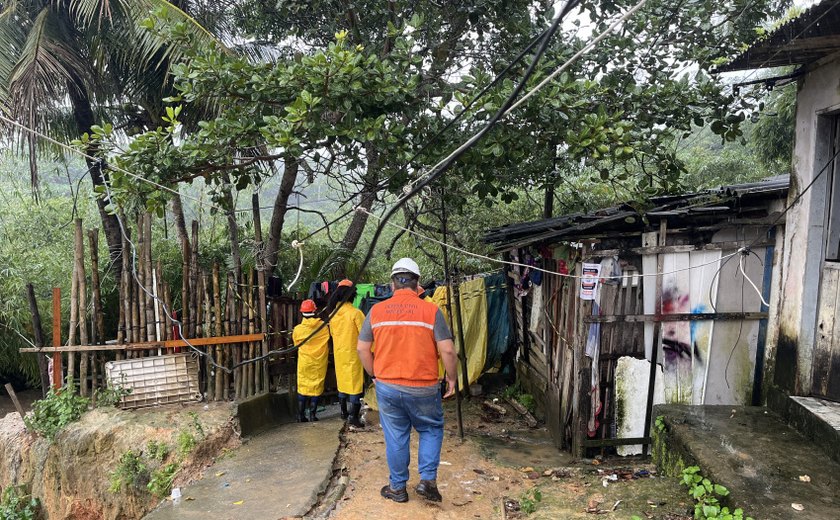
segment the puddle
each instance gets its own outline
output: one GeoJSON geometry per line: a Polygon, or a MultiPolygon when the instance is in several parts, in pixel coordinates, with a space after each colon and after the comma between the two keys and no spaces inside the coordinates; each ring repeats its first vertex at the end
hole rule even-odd
{"type": "Polygon", "coordinates": [[[509,432],[503,437],[484,435],[468,434],[469,438],[478,445],[483,455],[494,460],[501,465],[516,468],[527,466],[540,467],[544,468],[570,465],[572,459],[570,454],[555,447],[547,430],[541,429],[537,430],[514,430],[509,432]]]}

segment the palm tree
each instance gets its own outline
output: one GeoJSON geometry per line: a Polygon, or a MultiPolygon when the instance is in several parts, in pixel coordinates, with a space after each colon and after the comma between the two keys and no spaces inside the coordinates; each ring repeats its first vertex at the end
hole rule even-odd
{"type": "MultiPolygon", "coordinates": [[[[151,0],[0,0],[0,109],[24,124],[64,141],[76,139],[103,120],[112,121],[125,128],[147,128],[158,126],[161,100],[166,97],[170,88],[167,71],[168,64],[178,57],[178,50],[157,34],[144,29],[139,25],[153,10],[171,20],[185,22],[204,38],[214,38],[196,19],[187,14],[188,9],[201,10],[206,2],[151,0]]],[[[121,256],[122,240],[117,218],[105,209],[107,202],[99,197],[97,202],[112,260],[116,260],[121,256]]],[[[7,132],[28,151],[33,199],[38,200],[37,138],[33,134],[9,128],[7,132]]],[[[106,182],[108,173],[101,162],[87,159],[88,173],[95,189],[106,182]]],[[[223,27],[224,17],[219,15],[228,2],[218,2],[207,15],[217,27],[223,27]]],[[[91,148],[89,155],[95,155],[96,150],[91,148]]]]}

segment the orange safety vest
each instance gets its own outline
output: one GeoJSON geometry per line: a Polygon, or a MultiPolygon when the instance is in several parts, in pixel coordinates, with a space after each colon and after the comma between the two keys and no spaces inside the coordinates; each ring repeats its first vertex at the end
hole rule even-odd
{"type": "Polygon", "coordinates": [[[434,325],[438,308],[435,304],[421,300],[414,291],[407,289],[400,289],[389,299],[373,306],[370,312],[370,323],[374,338],[374,374],[378,380],[387,383],[409,386],[431,386],[438,383],[438,357],[437,346],[434,335],[434,325]]]}

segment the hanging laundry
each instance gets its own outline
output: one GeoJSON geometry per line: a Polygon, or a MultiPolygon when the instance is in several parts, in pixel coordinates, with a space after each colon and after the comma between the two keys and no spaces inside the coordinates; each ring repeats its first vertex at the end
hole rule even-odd
{"type": "MultiPolygon", "coordinates": [[[[461,283],[459,287],[460,295],[461,319],[463,324],[464,334],[465,351],[467,358],[467,385],[475,382],[481,375],[485,364],[487,348],[488,327],[487,318],[487,302],[484,278],[461,283]]],[[[457,322],[456,318],[454,330],[458,352],[461,349],[457,322]]],[[[463,374],[461,378],[464,385],[463,374]]]]}
{"type": "Polygon", "coordinates": [[[359,309],[363,299],[368,296],[374,294],[375,286],[374,284],[356,284],[357,291],[357,295],[353,302],[353,306],[359,309]]]}
{"type": "Polygon", "coordinates": [[[486,371],[493,367],[500,361],[502,356],[510,347],[512,338],[511,321],[507,291],[506,273],[502,272],[488,276],[484,279],[487,299],[487,323],[489,324],[485,365],[484,370],[486,371]]]}

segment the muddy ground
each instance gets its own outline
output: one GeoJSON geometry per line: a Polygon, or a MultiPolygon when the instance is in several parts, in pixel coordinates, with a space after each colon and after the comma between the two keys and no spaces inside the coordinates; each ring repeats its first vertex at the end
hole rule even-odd
{"type": "Polygon", "coordinates": [[[612,458],[575,461],[552,445],[547,431],[543,428],[529,429],[522,418],[506,403],[498,401],[507,410],[504,416],[488,411],[481,403],[490,396],[475,397],[464,403],[464,441],[458,435],[454,401],[445,403],[446,431],[437,484],[445,499],[439,504],[426,502],[412,491],[418,481],[416,461],[417,437],[412,435],[412,461],[408,504],[399,504],[380,498],[380,488],[389,481],[384,442],[376,413],[371,411],[367,415],[370,426],[363,431],[346,433],[346,440],[337,462],[337,471],[349,477],[347,489],[329,517],[341,520],[359,520],[373,517],[400,520],[495,518],[569,519],[582,518],[614,518],[629,519],[634,515],[644,518],[668,520],[688,520],[690,504],[686,492],[675,479],[657,477],[654,468],[647,460],[612,458]],[[532,500],[534,511],[527,515],[521,508],[529,506],[528,498],[534,496],[534,489],[538,489],[542,500],[532,500]]]}

